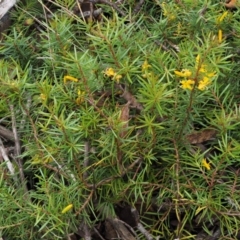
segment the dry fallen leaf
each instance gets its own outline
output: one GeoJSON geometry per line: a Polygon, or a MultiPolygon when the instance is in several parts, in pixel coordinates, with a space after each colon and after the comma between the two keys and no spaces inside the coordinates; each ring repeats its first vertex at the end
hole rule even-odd
{"type": "Polygon", "coordinates": [[[127,132],[126,130],[128,126],[129,116],[129,103],[126,104],[122,107],[120,117],[120,121],[123,122],[122,128],[119,135],[120,135],[121,138],[124,138],[126,136],[127,132]]]}
{"type": "Polygon", "coordinates": [[[231,1],[226,1],[226,3],[224,4],[226,8],[230,9],[234,9],[238,7],[239,7],[239,5],[238,0],[229,0],[231,1]]]}
{"type": "Polygon", "coordinates": [[[9,130],[3,126],[0,126],[0,137],[2,137],[12,141],[14,141],[14,137],[13,132],[9,130]]]}
{"type": "Polygon", "coordinates": [[[187,135],[186,138],[189,142],[191,144],[198,144],[212,139],[216,137],[217,131],[213,129],[205,129],[199,132],[195,132],[187,135]]]}
{"type": "Polygon", "coordinates": [[[143,106],[141,105],[130,91],[128,91],[126,86],[121,86],[120,84],[116,86],[118,87],[118,88],[123,91],[122,95],[121,95],[129,104],[132,108],[135,108],[141,111],[142,109],[143,111],[143,106]]]}
{"type": "Polygon", "coordinates": [[[136,240],[136,239],[132,233],[131,233],[130,229],[127,228],[123,221],[122,221],[117,218],[108,218],[105,220],[106,238],[107,239],[114,239],[131,240],[136,240]]]}

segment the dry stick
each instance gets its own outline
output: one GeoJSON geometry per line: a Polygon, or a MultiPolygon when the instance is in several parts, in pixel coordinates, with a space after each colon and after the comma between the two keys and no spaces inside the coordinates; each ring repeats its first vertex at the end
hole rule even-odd
{"type": "Polygon", "coordinates": [[[124,0],[117,0],[115,3],[116,5],[120,5],[123,4],[124,0]]]}
{"type": "Polygon", "coordinates": [[[81,17],[84,19],[88,17],[94,16],[95,17],[99,16],[102,12],[102,9],[100,8],[98,9],[93,11],[92,15],[91,12],[92,11],[86,11],[82,13],[81,12],[81,17]]]}
{"type": "MultiPolygon", "coordinates": [[[[86,11],[82,12],[82,10],[80,6],[81,3],[84,3],[85,0],[78,0],[76,4],[76,7],[77,5],[79,12],[80,10],[80,14],[83,20],[86,22],[85,18],[91,16],[91,11],[86,11]]],[[[74,11],[70,11],[69,9],[65,7],[60,4],[59,5],[56,1],[48,0],[50,2],[56,6],[62,9],[64,12],[65,13],[70,14],[68,15],[74,18],[77,19],[79,18],[76,18],[76,14],[74,14],[74,11]]],[[[95,10],[92,13],[93,16],[95,17],[99,16],[102,12],[102,9],[100,8],[95,10]]]]}
{"type": "Polygon", "coordinates": [[[6,163],[8,169],[10,173],[13,177],[14,180],[17,184],[18,180],[17,177],[16,179],[14,168],[11,162],[8,157],[7,153],[5,149],[2,141],[0,137],[0,152],[3,158],[6,163]]]}
{"type": "Polygon", "coordinates": [[[98,3],[101,4],[105,4],[111,6],[113,8],[124,17],[126,16],[126,13],[118,7],[116,3],[109,2],[108,0],[90,0],[88,1],[94,4],[98,3]]]}
{"type": "Polygon", "coordinates": [[[22,104],[22,107],[26,114],[31,124],[33,132],[33,135],[38,148],[39,150],[40,148],[40,143],[39,145],[38,135],[33,119],[32,119],[30,114],[29,109],[28,110],[24,104],[22,104]]]}
{"type": "Polygon", "coordinates": [[[101,240],[105,240],[101,235],[98,230],[94,227],[93,229],[95,233],[96,233],[101,240]]]}
{"type": "Polygon", "coordinates": [[[177,189],[177,193],[178,199],[180,195],[181,197],[180,191],[179,176],[180,162],[180,158],[177,144],[175,139],[173,139],[173,142],[175,151],[176,165],[175,170],[176,168],[176,175],[177,181],[176,185],[177,189]]]}
{"type": "MultiPolygon", "coordinates": [[[[22,110],[23,117],[20,123],[19,130],[19,132],[22,132],[24,129],[27,117],[27,115],[26,111],[22,110]]],[[[32,101],[31,96],[28,96],[27,98],[26,109],[29,111],[31,104],[32,101]]]]}
{"type": "Polygon", "coordinates": [[[112,220],[114,221],[112,222],[120,222],[130,230],[130,231],[134,236],[134,238],[135,236],[137,240],[139,240],[139,239],[136,233],[132,227],[130,225],[123,221],[117,218],[116,218],[112,220]]]}
{"type": "Polygon", "coordinates": [[[145,0],[140,0],[139,2],[135,7],[133,11],[134,16],[135,15],[140,11],[143,4],[144,4],[145,0]]]}
{"type": "Polygon", "coordinates": [[[11,112],[12,124],[12,129],[14,137],[15,147],[15,154],[14,159],[17,164],[19,168],[19,172],[22,186],[23,186],[25,194],[28,195],[28,191],[27,187],[25,183],[25,178],[23,170],[23,163],[21,158],[19,157],[21,153],[21,149],[20,142],[17,130],[16,124],[16,120],[14,110],[14,108],[12,104],[10,104],[9,107],[11,112]]]}
{"type": "MultiPolygon", "coordinates": [[[[177,143],[175,139],[172,140],[173,142],[175,152],[176,164],[175,162],[176,179],[177,196],[177,198],[175,202],[175,209],[177,220],[178,220],[180,224],[181,222],[181,216],[180,216],[178,211],[179,207],[179,202],[177,201],[181,198],[180,187],[180,180],[179,182],[180,174],[179,176],[180,168],[180,158],[179,151],[177,143]]],[[[179,229],[176,233],[177,236],[181,235],[180,234],[179,229]]]]}
{"type": "Polygon", "coordinates": [[[152,240],[154,239],[152,235],[146,230],[144,226],[140,223],[139,218],[139,214],[137,210],[135,209],[137,208],[131,207],[131,212],[133,217],[134,217],[137,224],[137,229],[145,236],[147,240],[152,240]]]}
{"type": "Polygon", "coordinates": [[[6,0],[4,1],[0,1],[0,19],[16,4],[16,0],[6,0]]]}
{"type": "MultiPolygon", "coordinates": [[[[84,21],[85,23],[86,21],[86,20],[84,16],[80,5],[79,1],[77,1],[77,5],[81,15],[84,21]]],[[[80,1],[82,4],[84,0],[82,1],[80,1]]]]}
{"type": "Polygon", "coordinates": [[[12,122],[12,129],[14,137],[15,147],[15,154],[17,157],[18,158],[21,153],[20,141],[19,140],[16,124],[16,120],[14,110],[14,108],[12,104],[9,105],[9,106],[11,114],[12,122]]]}
{"type": "MultiPolygon", "coordinates": [[[[88,169],[87,168],[89,165],[89,159],[90,145],[88,141],[85,141],[84,148],[84,160],[83,165],[84,169],[88,169]]],[[[86,170],[83,174],[83,180],[86,181],[86,178],[87,180],[88,174],[86,170]]]]}
{"type": "Polygon", "coordinates": [[[83,226],[84,230],[84,240],[91,240],[92,239],[91,236],[91,232],[88,226],[86,226],[88,225],[84,223],[84,228],[83,226]]]}
{"type": "Polygon", "coordinates": [[[152,235],[145,229],[143,225],[139,222],[137,225],[138,230],[145,236],[147,240],[153,240],[154,239],[152,235]]]}
{"type": "Polygon", "coordinates": [[[13,141],[14,141],[14,137],[12,131],[8,130],[8,129],[2,126],[0,126],[0,136],[1,136],[8,140],[13,141]]]}
{"type": "MultiPolygon", "coordinates": [[[[90,145],[88,141],[86,141],[84,145],[84,162],[83,164],[85,169],[86,169],[84,173],[83,174],[83,178],[84,182],[87,181],[88,174],[87,169],[87,168],[89,165],[89,157],[90,145]]],[[[89,227],[84,221],[83,225],[84,223],[83,231],[84,229],[84,239],[87,240],[91,240],[91,232],[89,227]]]]}
{"type": "Polygon", "coordinates": [[[81,208],[77,211],[75,215],[78,216],[83,210],[90,201],[93,195],[94,191],[95,190],[91,190],[91,191],[88,197],[84,203],[83,204],[81,208]]]}
{"type": "Polygon", "coordinates": [[[90,21],[94,20],[92,19],[93,13],[93,3],[90,3],[90,12],[89,10],[90,14],[90,21]]]}

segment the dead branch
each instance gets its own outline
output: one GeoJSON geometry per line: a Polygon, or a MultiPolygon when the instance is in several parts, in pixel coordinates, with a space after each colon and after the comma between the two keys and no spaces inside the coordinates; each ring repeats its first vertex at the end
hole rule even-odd
{"type": "Polygon", "coordinates": [[[25,182],[25,178],[23,168],[23,163],[21,157],[20,159],[21,149],[20,141],[17,130],[15,114],[13,105],[11,103],[9,106],[11,114],[12,126],[13,136],[14,134],[15,149],[13,158],[17,164],[19,169],[19,172],[21,183],[24,189],[25,194],[28,195],[28,190],[25,182]]]}
{"type": "Polygon", "coordinates": [[[6,128],[2,126],[0,126],[0,136],[1,136],[6,139],[12,141],[14,141],[14,136],[12,132],[6,128]]]}
{"type": "Polygon", "coordinates": [[[8,156],[2,141],[0,137],[0,152],[6,164],[9,171],[13,178],[16,183],[18,182],[18,180],[15,175],[15,171],[13,165],[8,157],[8,156]]]}
{"type": "Polygon", "coordinates": [[[135,108],[141,111],[143,110],[143,108],[142,104],[138,102],[134,95],[127,89],[127,86],[120,84],[116,84],[116,87],[122,91],[123,91],[122,95],[120,96],[123,97],[132,108],[135,108]]]}
{"type": "Polygon", "coordinates": [[[140,223],[140,219],[138,211],[134,208],[132,206],[131,211],[133,217],[134,217],[136,224],[137,222],[137,227],[140,232],[145,236],[147,240],[152,240],[154,239],[152,235],[146,230],[144,226],[140,223]]]}
{"type": "Polygon", "coordinates": [[[98,4],[96,3],[101,4],[105,4],[111,6],[113,8],[120,14],[124,17],[126,16],[126,13],[118,7],[116,3],[110,2],[107,0],[90,0],[88,1],[94,4],[98,4]]]}
{"type": "Polygon", "coordinates": [[[133,11],[134,15],[135,15],[140,11],[143,4],[144,4],[145,0],[140,0],[139,3],[137,3],[133,11]]]}

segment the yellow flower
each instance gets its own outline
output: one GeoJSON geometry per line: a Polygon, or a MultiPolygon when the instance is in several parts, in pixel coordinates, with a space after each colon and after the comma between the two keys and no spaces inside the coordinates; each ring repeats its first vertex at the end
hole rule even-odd
{"type": "Polygon", "coordinates": [[[67,75],[65,76],[64,77],[64,83],[65,85],[67,81],[79,82],[78,81],[78,79],[68,75],[67,75]]]}
{"type": "MultiPolygon", "coordinates": [[[[215,76],[216,72],[210,72],[209,69],[208,65],[202,63],[199,53],[196,57],[195,62],[196,60],[195,67],[195,68],[199,74],[198,78],[202,79],[198,82],[198,84],[197,88],[202,91],[203,90],[205,90],[207,86],[211,83],[211,78],[215,76]]],[[[195,81],[191,79],[186,79],[188,80],[180,81],[181,85],[181,88],[186,89],[192,90],[195,83],[195,81]]],[[[175,75],[179,76],[180,77],[188,78],[192,76],[192,72],[190,70],[186,69],[182,69],[181,71],[174,71],[175,75]]]]}
{"type": "Polygon", "coordinates": [[[31,163],[34,164],[41,164],[42,162],[42,161],[41,157],[37,154],[35,155],[34,156],[32,159],[31,163]]]}
{"type": "Polygon", "coordinates": [[[209,72],[211,73],[207,73],[207,76],[210,78],[214,77],[216,74],[216,72],[209,72]]]}
{"type": "Polygon", "coordinates": [[[118,84],[119,82],[122,77],[123,76],[119,74],[115,74],[113,78],[112,79],[116,81],[118,84]]]}
{"type": "Polygon", "coordinates": [[[63,214],[67,212],[73,208],[73,204],[70,204],[64,208],[61,213],[63,214]]]}
{"type": "Polygon", "coordinates": [[[32,18],[27,18],[24,23],[26,24],[23,24],[29,26],[34,24],[34,19],[32,18]]]}
{"type": "Polygon", "coordinates": [[[181,88],[186,89],[192,90],[193,88],[193,86],[195,82],[194,80],[188,79],[190,80],[186,80],[180,81],[181,85],[182,83],[181,88]]]}
{"type": "Polygon", "coordinates": [[[200,60],[200,55],[198,54],[196,58],[196,66],[197,68],[200,60]]]}
{"type": "MultiPolygon", "coordinates": [[[[203,63],[201,67],[199,70],[199,72],[206,73],[207,72],[206,67],[205,63],[204,65],[203,63]]],[[[196,67],[197,69],[197,66],[196,67]]]]}
{"type": "Polygon", "coordinates": [[[182,69],[181,73],[180,71],[174,71],[175,75],[179,76],[180,77],[189,77],[193,74],[192,73],[190,70],[186,69],[182,69]]]}
{"type": "Polygon", "coordinates": [[[45,164],[49,163],[53,161],[51,157],[43,157],[45,158],[40,157],[37,153],[32,159],[32,160],[31,164],[35,164],[33,165],[40,164],[45,164]]]}
{"type": "Polygon", "coordinates": [[[85,92],[80,90],[78,90],[78,96],[76,100],[76,104],[79,105],[84,102],[85,92]]]}
{"type": "Polygon", "coordinates": [[[152,72],[144,72],[146,73],[142,74],[142,77],[145,78],[151,79],[154,75],[152,72]]]}
{"type": "Polygon", "coordinates": [[[105,75],[109,77],[114,77],[116,73],[115,72],[113,68],[107,68],[104,72],[105,75]]]}
{"type": "Polygon", "coordinates": [[[163,15],[169,19],[169,20],[173,20],[177,17],[172,13],[171,14],[171,9],[169,9],[167,4],[164,2],[161,4],[161,7],[163,11],[163,15]]]}
{"type": "Polygon", "coordinates": [[[198,89],[201,90],[205,90],[206,88],[210,83],[210,79],[207,77],[203,77],[203,80],[200,80],[198,85],[198,89]]]}
{"type": "Polygon", "coordinates": [[[108,68],[104,71],[104,75],[109,77],[113,80],[115,80],[118,84],[119,82],[122,77],[122,75],[116,73],[113,68],[108,68]]]}
{"type": "Polygon", "coordinates": [[[43,101],[44,101],[48,98],[47,97],[45,94],[41,93],[40,95],[40,99],[43,101]]]}
{"type": "Polygon", "coordinates": [[[212,169],[211,168],[210,163],[207,162],[205,158],[202,160],[202,166],[203,166],[208,170],[212,169]]]}
{"type": "Polygon", "coordinates": [[[180,21],[179,23],[178,21],[177,30],[177,34],[180,35],[182,26],[180,21]]]}
{"type": "Polygon", "coordinates": [[[142,65],[142,71],[144,71],[151,67],[152,66],[148,64],[147,60],[146,59],[142,65]]]}
{"type": "Polygon", "coordinates": [[[222,43],[222,37],[223,39],[222,35],[222,31],[221,28],[218,32],[218,42],[221,43],[222,43]]]}

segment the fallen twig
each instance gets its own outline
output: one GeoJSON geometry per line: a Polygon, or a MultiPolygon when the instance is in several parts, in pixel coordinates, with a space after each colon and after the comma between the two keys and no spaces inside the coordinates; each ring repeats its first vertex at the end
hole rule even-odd
{"type": "Polygon", "coordinates": [[[89,157],[90,145],[88,141],[86,141],[84,145],[84,159],[83,166],[85,170],[83,174],[83,178],[85,182],[88,176],[87,169],[87,168],[89,165],[89,157]]]}
{"type": "Polygon", "coordinates": [[[16,183],[18,182],[18,180],[15,175],[15,171],[13,165],[8,157],[7,153],[5,149],[2,141],[0,137],[0,152],[6,164],[9,171],[13,178],[16,183]]]}
{"type": "Polygon", "coordinates": [[[14,138],[15,148],[14,154],[13,158],[18,166],[19,170],[19,172],[21,183],[24,189],[25,194],[28,195],[28,190],[26,185],[24,173],[23,168],[23,163],[21,157],[20,159],[21,149],[20,142],[17,130],[16,121],[14,110],[13,104],[12,106],[10,103],[9,107],[11,112],[12,128],[14,138]]]}
{"type": "Polygon", "coordinates": [[[90,0],[88,1],[94,4],[98,4],[97,3],[101,4],[105,4],[111,6],[113,8],[124,17],[126,16],[126,13],[118,7],[116,3],[110,2],[107,0],[90,0]]]}
{"type": "Polygon", "coordinates": [[[134,208],[132,206],[131,211],[133,218],[134,216],[135,221],[137,224],[137,229],[145,236],[147,240],[151,240],[155,239],[153,237],[145,228],[140,222],[139,219],[139,215],[138,211],[134,208]]]}
{"type": "Polygon", "coordinates": [[[134,15],[138,13],[141,9],[142,5],[144,4],[145,0],[140,0],[139,3],[137,3],[133,11],[134,15]]]}
{"type": "Polygon", "coordinates": [[[0,136],[1,136],[7,139],[7,140],[14,141],[14,137],[12,132],[6,128],[2,126],[0,126],[0,136]]]}

